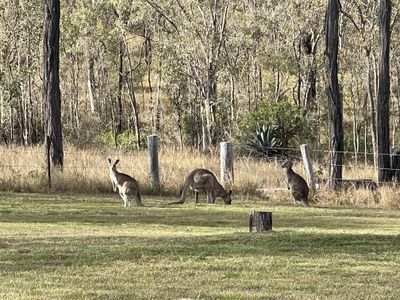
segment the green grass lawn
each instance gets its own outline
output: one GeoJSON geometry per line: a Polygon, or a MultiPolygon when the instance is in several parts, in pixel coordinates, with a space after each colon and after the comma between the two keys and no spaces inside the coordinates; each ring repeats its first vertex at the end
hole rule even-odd
{"type": "Polygon", "coordinates": [[[181,298],[202,299],[368,299],[398,299],[400,294],[400,211],[390,210],[335,208],[309,208],[271,205],[267,203],[234,200],[232,207],[221,204],[195,206],[191,198],[182,206],[169,206],[165,204],[172,199],[143,197],[147,207],[139,208],[135,206],[125,209],[116,194],[91,195],[33,194],[20,194],[0,193],[0,299],[177,299],[181,298]],[[273,211],[273,231],[266,233],[248,233],[248,215],[251,210],[273,211]]]}

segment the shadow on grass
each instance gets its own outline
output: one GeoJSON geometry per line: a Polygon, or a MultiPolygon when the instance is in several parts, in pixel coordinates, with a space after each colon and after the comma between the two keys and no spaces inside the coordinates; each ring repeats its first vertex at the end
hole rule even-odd
{"type": "Polygon", "coordinates": [[[391,261],[398,265],[400,258],[400,241],[399,236],[388,236],[365,234],[360,235],[350,234],[315,234],[287,231],[285,232],[272,232],[264,234],[235,233],[229,234],[180,237],[145,237],[125,236],[111,237],[107,236],[93,237],[52,237],[40,239],[25,237],[17,241],[12,239],[0,239],[0,258],[4,266],[11,266],[7,269],[14,272],[38,269],[49,269],[61,266],[71,266],[108,264],[118,261],[142,262],[153,258],[160,257],[164,260],[204,260],[209,259],[248,258],[258,260],[264,257],[272,257],[283,260],[295,257],[308,260],[317,259],[325,259],[329,257],[333,259],[338,257],[363,261],[391,261]]]}
{"type": "MultiPolygon", "coordinates": [[[[168,206],[136,207],[124,208],[116,204],[111,205],[107,204],[99,205],[81,203],[77,205],[62,204],[58,205],[38,205],[34,204],[12,205],[0,205],[0,222],[7,223],[36,223],[51,224],[70,223],[87,225],[92,224],[109,226],[122,224],[135,226],[137,224],[141,226],[161,225],[175,227],[192,227],[229,228],[242,231],[248,227],[248,215],[252,208],[228,206],[221,205],[211,206],[204,205],[200,206],[191,205],[175,206],[168,206]]],[[[344,211],[340,209],[315,208],[271,207],[267,209],[273,213],[273,229],[285,229],[308,230],[312,228],[316,230],[368,230],[400,226],[400,219],[395,215],[385,216],[373,211],[344,211]]]]}
{"type": "MultiPolygon", "coordinates": [[[[196,206],[192,204],[169,206],[163,201],[150,202],[151,207],[125,209],[116,203],[111,203],[105,198],[93,204],[88,197],[83,201],[72,199],[65,203],[62,199],[55,204],[54,200],[47,198],[43,200],[10,200],[6,203],[0,201],[0,223],[8,224],[33,223],[48,224],[60,226],[82,226],[82,234],[76,237],[64,236],[61,232],[59,237],[45,236],[45,232],[38,237],[31,236],[29,230],[21,235],[17,233],[10,238],[0,238],[0,261],[12,272],[34,269],[51,269],[63,266],[96,265],[119,261],[145,261],[150,258],[202,260],[210,258],[223,258],[248,257],[256,260],[268,256],[278,258],[303,257],[307,259],[315,259],[333,256],[375,260],[393,260],[399,263],[400,241],[398,230],[400,226],[399,212],[391,212],[383,214],[379,211],[323,208],[313,208],[270,206],[266,209],[273,212],[273,231],[262,234],[247,234],[248,212],[254,209],[251,205],[245,204],[241,206],[205,205],[196,206]],[[137,237],[133,229],[132,235],[115,235],[115,231],[121,224],[133,227],[147,228],[137,237]],[[89,225],[105,226],[98,236],[85,235],[84,227],[89,225]],[[357,234],[361,231],[377,229],[377,233],[385,233],[388,227],[391,231],[391,235],[372,234],[357,234]],[[168,234],[159,236],[151,230],[153,225],[159,232],[166,225],[168,234]],[[114,235],[107,235],[107,227],[113,227],[114,235]],[[177,235],[173,234],[176,227],[177,235]],[[223,228],[223,232],[216,229],[223,228]],[[348,234],[342,231],[349,230],[348,234]]],[[[263,209],[267,208],[259,204],[256,209],[263,209]]]]}

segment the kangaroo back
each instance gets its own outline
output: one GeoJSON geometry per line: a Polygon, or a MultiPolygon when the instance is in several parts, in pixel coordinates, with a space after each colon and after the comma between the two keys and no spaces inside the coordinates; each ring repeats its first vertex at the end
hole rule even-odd
{"type": "Polygon", "coordinates": [[[193,169],[186,178],[180,192],[180,201],[169,203],[172,204],[183,204],[185,201],[187,192],[191,189],[195,191],[196,204],[198,200],[198,191],[205,191],[207,194],[207,198],[209,203],[214,203],[216,197],[223,197],[225,204],[231,204],[231,191],[227,192],[218,181],[215,175],[210,171],[206,169],[193,169]]]}
{"type": "Polygon", "coordinates": [[[308,200],[309,192],[309,188],[307,183],[304,179],[303,177],[293,171],[292,166],[292,162],[288,161],[287,161],[281,166],[286,169],[286,171],[288,183],[288,187],[291,191],[292,196],[295,202],[296,201],[301,201],[305,206],[309,206],[308,200]]]}

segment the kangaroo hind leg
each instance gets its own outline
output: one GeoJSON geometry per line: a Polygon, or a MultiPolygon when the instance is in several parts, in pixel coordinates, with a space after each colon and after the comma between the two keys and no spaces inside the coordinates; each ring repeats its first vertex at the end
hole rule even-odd
{"type": "Polygon", "coordinates": [[[121,195],[124,202],[124,207],[126,207],[130,206],[130,201],[129,197],[125,194],[123,194],[121,195]]]}
{"type": "Polygon", "coordinates": [[[302,202],[303,206],[309,207],[310,206],[307,199],[305,198],[306,199],[302,199],[302,202]]]}

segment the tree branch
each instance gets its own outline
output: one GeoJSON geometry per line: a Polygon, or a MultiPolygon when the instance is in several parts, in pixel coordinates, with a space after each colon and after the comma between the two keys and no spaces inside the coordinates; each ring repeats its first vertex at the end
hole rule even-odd
{"type": "Polygon", "coordinates": [[[178,30],[178,28],[174,22],[163,12],[162,8],[155,3],[149,0],[144,0],[151,6],[161,15],[174,27],[177,32],[178,30]]]}
{"type": "Polygon", "coordinates": [[[360,30],[358,26],[351,15],[344,11],[340,5],[340,12],[351,21],[357,30],[358,31],[360,32],[360,30]]]}

